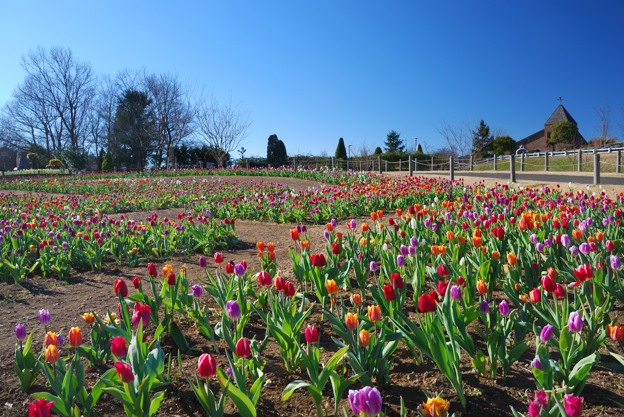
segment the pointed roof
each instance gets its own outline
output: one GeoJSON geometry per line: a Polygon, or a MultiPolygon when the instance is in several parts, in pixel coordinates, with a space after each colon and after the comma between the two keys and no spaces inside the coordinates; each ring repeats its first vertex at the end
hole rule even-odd
{"type": "Polygon", "coordinates": [[[545,123],[545,126],[549,126],[554,125],[562,121],[571,122],[577,125],[577,123],[572,117],[569,113],[564,107],[564,106],[560,104],[545,123]]]}

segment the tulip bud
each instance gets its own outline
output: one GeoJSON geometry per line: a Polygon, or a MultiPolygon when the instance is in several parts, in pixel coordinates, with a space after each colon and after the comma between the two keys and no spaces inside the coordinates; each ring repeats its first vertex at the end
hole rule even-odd
{"type": "Polygon", "coordinates": [[[119,361],[115,363],[115,367],[118,375],[122,381],[122,382],[127,383],[128,383],[134,380],[134,375],[133,373],[130,365],[120,361],[119,361]]]}
{"type": "Polygon", "coordinates": [[[553,334],[553,326],[549,324],[547,324],[547,325],[543,327],[540,333],[540,340],[543,342],[548,342],[551,338],[553,334]]]}
{"type": "Polygon", "coordinates": [[[59,352],[57,346],[53,344],[49,344],[51,345],[46,346],[44,352],[45,360],[49,363],[54,363],[58,361],[59,359],[59,352]]]}
{"type": "Polygon", "coordinates": [[[213,355],[204,353],[199,357],[198,361],[197,374],[202,378],[209,378],[215,375],[217,367],[216,361],[213,355]]]}
{"type": "Polygon", "coordinates": [[[568,322],[568,327],[571,332],[578,332],[582,331],[583,327],[583,321],[580,315],[577,311],[574,311],[570,313],[570,314],[568,322]]]}
{"type": "Polygon", "coordinates": [[[317,326],[309,325],[305,329],[304,333],[305,339],[307,343],[314,344],[318,342],[318,336],[319,338],[318,331],[316,327],[317,326]]]}
{"type": "Polygon", "coordinates": [[[128,294],[128,288],[126,282],[121,278],[119,278],[114,281],[114,294],[117,296],[126,297],[128,294]]]}
{"type": "Polygon", "coordinates": [[[248,338],[242,337],[237,342],[235,347],[235,351],[237,356],[242,358],[246,358],[251,356],[251,347],[250,342],[248,338]]]}
{"type": "Polygon", "coordinates": [[[369,345],[370,341],[370,335],[368,331],[364,329],[362,329],[359,333],[359,340],[360,344],[362,347],[366,347],[369,345]]]}
{"type": "Polygon", "coordinates": [[[127,352],[127,346],[125,338],[122,336],[116,336],[110,340],[111,351],[116,358],[122,358],[126,356],[127,352]]]}
{"type": "Polygon", "coordinates": [[[235,320],[241,317],[241,313],[240,306],[237,300],[230,300],[226,302],[226,307],[225,305],[226,313],[227,315],[230,319],[235,320]]]}
{"type": "Polygon", "coordinates": [[[17,324],[15,328],[15,335],[18,340],[21,341],[25,340],[27,336],[26,331],[25,324],[17,324]]]}
{"type": "Polygon", "coordinates": [[[501,314],[501,315],[505,316],[509,314],[510,312],[510,308],[508,302],[505,300],[504,300],[499,303],[499,310],[501,314]]]}
{"type": "Polygon", "coordinates": [[[42,309],[38,311],[38,317],[41,324],[49,324],[51,320],[50,316],[50,312],[46,309],[42,309]]]}
{"type": "Polygon", "coordinates": [[[207,266],[207,261],[205,257],[200,255],[199,258],[199,266],[202,268],[206,268],[207,266]]]}
{"type": "Polygon", "coordinates": [[[565,413],[570,417],[579,417],[582,412],[583,401],[583,397],[578,396],[574,396],[570,394],[565,394],[563,400],[565,413]]]}
{"type": "Polygon", "coordinates": [[[215,263],[220,264],[225,261],[222,253],[218,252],[216,252],[213,257],[214,259],[215,263]]]}
{"type": "Polygon", "coordinates": [[[83,336],[81,331],[79,327],[73,327],[70,329],[69,336],[69,343],[71,347],[79,347],[83,342],[83,336]]]}

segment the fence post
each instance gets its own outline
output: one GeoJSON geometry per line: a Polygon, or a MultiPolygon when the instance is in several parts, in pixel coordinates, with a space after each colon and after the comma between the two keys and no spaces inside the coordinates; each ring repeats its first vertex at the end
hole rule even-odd
{"type": "Polygon", "coordinates": [[[411,154],[408,158],[409,176],[413,176],[413,168],[412,161],[412,157],[411,154]]]}
{"type": "Polygon", "coordinates": [[[496,171],[497,169],[497,155],[493,155],[493,170],[496,171]]]}
{"type": "Polygon", "coordinates": [[[434,158],[432,155],[431,160],[431,171],[434,171],[434,158]]]}
{"type": "Polygon", "coordinates": [[[332,171],[334,168],[334,157],[330,157],[332,171]]]}
{"type": "Polygon", "coordinates": [[[577,168],[578,172],[581,172],[582,170],[582,151],[580,148],[578,151],[577,168]]]}
{"type": "Polygon", "coordinates": [[[521,155],[520,167],[521,172],[524,172],[525,155],[523,152],[521,155]]]}
{"type": "Polygon", "coordinates": [[[510,179],[512,183],[515,183],[516,181],[515,159],[515,155],[511,154],[510,157],[510,179]]]}
{"type": "Polygon", "coordinates": [[[379,173],[381,174],[383,172],[382,169],[381,161],[381,157],[379,155],[378,160],[378,165],[379,173]]]}
{"type": "Polygon", "coordinates": [[[621,152],[622,151],[618,150],[616,156],[616,172],[617,174],[621,173],[621,152]]]}
{"type": "Polygon", "coordinates": [[[359,171],[362,171],[362,162],[360,159],[359,164],[359,171]]]}
{"type": "Polygon", "coordinates": [[[594,153],[594,167],[593,184],[595,185],[600,184],[600,154],[596,153],[594,153]]]}
{"type": "Polygon", "coordinates": [[[472,171],[473,171],[474,159],[474,157],[472,153],[470,156],[469,163],[470,165],[469,170],[472,171]]]}
{"type": "Polygon", "coordinates": [[[385,166],[385,168],[384,166],[386,172],[388,172],[388,160],[385,160],[384,162],[385,166]]]}
{"type": "Polygon", "coordinates": [[[347,171],[351,170],[350,169],[350,161],[348,157],[347,159],[347,164],[346,162],[347,171]]]}
{"type": "Polygon", "coordinates": [[[455,171],[454,161],[454,157],[452,154],[450,157],[450,168],[449,166],[450,174],[450,180],[453,181],[454,181],[455,174],[454,169],[455,171]]]}
{"type": "Polygon", "coordinates": [[[544,161],[545,167],[545,171],[548,172],[549,170],[549,157],[548,152],[545,152],[544,161]]]}

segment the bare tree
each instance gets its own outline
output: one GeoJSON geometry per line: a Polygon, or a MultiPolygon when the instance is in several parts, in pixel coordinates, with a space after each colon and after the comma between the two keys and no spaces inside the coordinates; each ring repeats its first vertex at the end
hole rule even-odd
{"type": "Polygon", "coordinates": [[[173,165],[173,149],[192,133],[193,111],[187,92],[182,86],[177,77],[167,74],[149,75],[145,77],[145,86],[153,101],[153,114],[157,139],[158,155],[156,165],[160,165],[163,151],[166,158],[166,165],[168,169],[173,165]]]}
{"type": "Polygon", "coordinates": [[[452,154],[456,156],[465,156],[470,154],[472,150],[472,134],[471,129],[467,124],[455,126],[453,126],[446,122],[443,122],[442,126],[437,128],[437,130],[445,140],[452,154]]]}
{"type": "Polygon", "coordinates": [[[209,102],[204,101],[199,104],[196,116],[198,136],[208,145],[210,154],[216,159],[218,167],[224,167],[228,154],[238,148],[247,135],[247,131],[251,124],[249,120],[249,112],[240,110],[230,102],[226,104],[221,104],[212,96],[209,102]]]}
{"type": "MultiPolygon", "coordinates": [[[[36,99],[41,101],[40,105],[46,109],[50,109],[51,114],[43,114],[43,117],[50,117],[59,120],[63,127],[64,134],[67,140],[68,147],[76,150],[84,147],[87,115],[91,109],[92,100],[95,93],[95,78],[89,64],[77,62],[69,49],[57,48],[51,48],[49,53],[40,48],[22,58],[22,67],[26,72],[28,89],[36,95],[36,99]]],[[[60,138],[56,138],[58,148],[60,138]]],[[[61,147],[65,148],[65,144],[61,142],[61,147]]]]}
{"type": "Polygon", "coordinates": [[[595,112],[598,119],[598,128],[600,136],[600,142],[599,146],[604,146],[609,138],[609,133],[611,117],[611,110],[610,105],[607,104],[596,107],[595,112]]]}

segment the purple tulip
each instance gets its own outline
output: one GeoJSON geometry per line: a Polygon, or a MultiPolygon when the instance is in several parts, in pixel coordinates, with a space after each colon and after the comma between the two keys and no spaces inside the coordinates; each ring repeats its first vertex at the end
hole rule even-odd
{"type": "Polygon", "coordinates": [[[577,311],[574,311],[570,313],[570,314],[568,322],[568,327],[571,332],[578,332],[582,331],[583,327],[583,321],[580,315],[577,311]]]}
{"type": "Polygon", "coordinates": [[[408,252],[410,256],[414,256],[416,251],[415,247],[411,245],[408,248],[408,252]]]}
{"type": "Polygon", "coordinates": [[[400,251],[401,255],[406,256],[408,255],[409,251],[407,246],[403,245],[400,246],[400,251]]]}
{"type": "Polygon", "coordinates": [[[239,263],[234,266],[234,272],[237,276],[241,276],[245,274],[246,269],[245,269],[244,265],[243,265],[239,263]]]}
{"type": "Polygon", "coordinates": [[[457,301],[461,300],[461,287],[458,285],[454,285],[451,287],[450,294],[451,298],[457,301]]]}
{"type": "Polygon", "coordinates": [[[579,249],[575,246],[574,245],[569,248],[569,251],[571,255],[577,257],[579,253],[579,249]]]}
{"type": "Polygon", "coordinates": [[[23,341],[25,338],[26,340],[26,331],[25,324],[17,324],[15,328],[15,334],[16,338],[20,341],[23,341]]]}
{"type": "Polygon", "coordinates": [[[38,316],[40,323],[45,325],[50,323],[51,319],[49,310],[45,309],[42,309],[38,311],[38,316]]]}
{"type": "Polygon", "coordinates": [[[545,245],[542,243],[537,243],[535,246],[536,250],[540,253],[542,253],[544,249],[545,245]]]}
{"type": "Polygon", "coordinates": [[[240,306],[237,300],[230,300],[226,302],[226,312],[229,318],[235,320],[239,318],[240,318],[241,314],[240,306]]]}
{"type": "Polygon", "coordinates": [[[532,234],[529,239],[531,243],[535,245],[538,241],[537,242],[537,238],[536,234],[532,234]]]}
{"type": "Polygon", "coordinates": [[[370,270],[374,272],[378,270],[378,266],[376,262],[375,261],[371,261],[370,264],[370,270]]]}
{"type": "Polygon", "coordinates": [[[553,334],[553,326],[549,324],[547,324],[547,325],[543,327],[540,333],[540,340],[543,342],[548,342],[551,338],[553,334]]]}
{"type": "Polygon", "coordinates": [[[579,247],[579,251],[583,254],[587,254],[590,253],[590,247],[589,243],[585,242],[583,243],[581,243],[579,247]]]}
{"type": "Polygon", "coordinates": [[[411,237],[410,240],[410,246],[415,247],[419,246],[418,245],[418,241],[416,237],[411,237]]]}
{"type": "Polygon", "coordinates": [[[370,417],[376,416],[381,412],[382,400],[380,392],[375,388],[367,386],[358,391],[350,390],[348,395],[349,401],[353,415],[359,416],[363,413],[365,416],[370,417]]]}
{"type": "Polygon", "coordinates": [[[542,367],[541,363],[538,357],[536,357],[532,360],[531,364],[533,368],[540,369],[541,371],[542,367]]]}
{"type": "Polygon", "coordinates": [[[480,311],[485,314],[489,313],[490,309],[487,300],[483,300],[480,304],[480,311]]]}
{"type": "Polygon", "coordinates": [[[397,262],[397,267],[404,267],[405,265],[405,259],[403,255],[398,255],[397,257],[396,264],[397,262]]]}
{"type": "Polygon", "coordinates": [[[610,258],[610,264],[612,269],[615,270],[619,270],[621,266],[621,261],[619,257],[615,255],[611,255],[610,258]]]}
{"type": "Polygon", "coordinates": [[[199,266],[202,268],[206,268],[207,266],[207,261],[205,257],[203,256],[199,256],[199,266]]]}
{"type": "Polygon", "coordinates": [[[567,234],[563,234],[561,237],[561,244],[565,247],[569,247],[571,243],[571,239],[569,235],[567,234]]]}
{"type": "Polygon", "coordinates": [[[501,314],[501,315],[505,316],[509,314],[510,312],[510,308],[508,302],[505,300],[504,300],[499,303],[499,310],[501,314]]]}
{"type": "Polygon", "coordinates": [[[191,287],[193,297],[198,298],[199,298],[202,296],[203,292],[203,287],[200,287],[202,286],[196,284],[191,287]]]}

